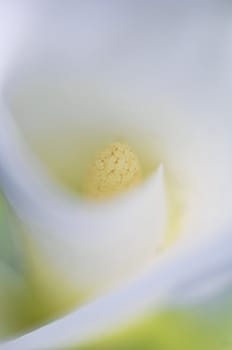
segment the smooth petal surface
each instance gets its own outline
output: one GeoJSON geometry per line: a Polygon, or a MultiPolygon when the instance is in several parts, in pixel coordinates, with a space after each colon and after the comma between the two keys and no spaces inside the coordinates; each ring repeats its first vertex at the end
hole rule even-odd
{"type": "Polygon", "coordinates": [[[51,193],[46,192],[49,185],[48,181],[43,183],[37,166],[37,174],[29,169],[33,163],[30,158],[25,158],[28,153],[20,143],[20,139],[9,121],[2,116],[2,123],[5,127],[1,137],[1,155],[0,166],[1,180],[4,186],[4,192],[26,226],[31,232],[33,245],[40,246],[49,264],[53,264],[58,271],[68,280],[78,289],[80,294],[88,297],[105,290],[126,279],[143,270],[146,265],[152,262],[161,243],[165,232],[167,219],[167,206],[165,196],[163,173],[162,167],[135,189],[114,199],[95,204],[87,201],[79,200],[74,201],[72,197],[59,196],[59,192],[51,185],[51,193]],[[15,177],[18,168],[21,168],[20,177],[15,177]],[[12,140],[9,135],[15,136],[12,140]]]}
{"type": "MultiPolygon", "coordinates": [[[[106,141],[119,136],[129,140],[145,159],[148,173],[161,163],[164,169],[168,196],[173,198],[175,229],[179,237],[188,237],[190,243],[187,249],[183,239],[179,240],[173,254],[169,251],[156,261],[155,269],[142,279],[122,291],[98,300],[47,326],[7,344],[6,348],[17,346],[22,349],[68,346],[75,342],[80,344],[122,326],[144,315],[148,309],[155,312],[165,303],[192,302],[198,298],[202,301],[230,283],[231,247],[232,178],[231,103],[231,17],[231,6],[226,2],[195,2],[187,6],[181,1],[169,11],[171,5],[167,2],[152,4],[142,2],[133,7],[122,4],[112,7],[104,2],[104,17],[101,6],[93,9],[89,20],[89,5],[85,3],[72,9],[68,6],[64,15],[62,6],[56,8],[43,6],[46,14],[45,21],[38,18],[38,27],[44,29],[36,33],[32,54],[25,58],[24,65],[18,76],[12,73],[12,78],[5,87],[4,98],[25,140],[55,179],[63,186],[61,191],[53,188],[47,174],[38,182],[33,180],[31,169],[41,170],[32,161],[30,166],[22,167],[20,182],[17,171],[21,156],[14,157],[15,147],[5,148],[13,152],[13,157],[2,156],[2,176],[6,193],[22,218],[29,218],[27,224],[35,240],[42,243],[41,250],[50,252],[59,269],[74,275],[80,272],[73,262],[74,250],[70,243],[77,213],[73,207],[74,199],[66,206],[70,193],[62,191],[67,183],[73,184],[82,175],[71,171],[85,148],[98,147],[100,137],[104,136],[106,141]],[[70,240],[63,245],[71,221],[70,240]],[[198,239],[208,239],[203,243],[195,244],[198,239]],[[91,147],[87,144],[87,134],[91,140],[91,147]],[[19,192],[11,191],[13,183],[19,192]],[[70,256],[62,255],[70,250],[70,256]],[[45,208],[49,215],[44,217],[45,208]],[[79,13],[82,20],[76,20],[79,13]],[[48,184],[49,191],[43,191],[48,184]]],[[[143,184],[139,191],[112,204],[117,207],[120,201],[124,202],[116,218],[118,222],[125,217],[130,200],[138,204],[135,197],[147,203],[148,187],[157,190],[158,196],[149,197],[149,203],[157,204],[154,198],[163,198],[163,178],[160,169],[158,174],[143,184]]],[[[91,214],[91,223],[95,222],[107,249],[115,244],[116,228],[106,221],[106,228],[114,233],[111,238],[103,234],[101,229],[106,220],[96,212],[91,214]]],[[[102,266],[85,256],[79,256],[81,262],[91,262],[89,271],[85,268],[80,280],[87,285],[96,282],[91,263],[100,271],[102,266]]],[[[82,219],[90,216],[91,207],[83,206],[80,217],[81,226],[89,230],[94,227],[86,220],[82,225],[82,219]]],[[[87,240],[84,234],[81,238],[83,251],[96,252],[96,241],[87,240]]],[[[137,222],[131,221],[131,225],[123,226],[124,234],[136,226],[143,233],[137,222]]],[[[108,256],[109,268],[115,267],[115,255],[108,256]]],[[[104,265],[102,281],[110,271],[104,265]]],[[[102,252],[102,247],[97,245],[97,258],[102,252]]],[[[111,208],[107,209],[113,223],[111,208]]],[[[137,248],[142,241],[137,230],[139,238],[137,248]]],[[[149,209],[146,214],[151,218],[149,209]]],[[[89,153],[83,159],[88,160],[89,153]]]]}
{"type": "Polygon", "coordinates": [[[18,50],[21,46],[26,36],[30,18],[29,13],[29,7],[27,6],[25,1],[23,1],[19,4],[14,1],[10,0],[11,1],[3,1],[0,5],[1,12],[0,17],[0,48],[1,52],[0,67],[0,82],[1,88],[4,80],[11,66],[14,62],[14,57],[18,50]]]}
{"type": "MultiPolygon", "coordinates": [[[[2,345],[1,349],[6,350],[14,348],[27,350],[57,348],[66,349],[74,346],[81,349],[87,344],[98,346],[99,342],[103,344],[106,336],[106,344],[110,345],[112,350],[120,337],[120,331],[124,337],[123,328],[131,324],[133,329],[134,325],[147,322],[156,335],[151,322],[151,316],[167,305],[173,308],[173,300],[177,300],[178,295],[184,298],[181,302],[182,306],[190,302],[196,304],[200,301],[209,299],[218,295],[219,291],[230,285],[231,274],[230,269],[232,262],[230,251],[230,232],[225,232],[220,238],[216,232],[211,238],[195,244],[192,239],[184,240],[182,247],[175,245],[169,253],[164,255],[157,260],[156,266],[143,277],[126,288],[93,302],[73,312],[65,317],[26,335],[16,340],[2,345]],[[210,290],[206,293],[199,294],[197,298],[184,299],[188,294],[188,290],[194,291],[199,285],[199,278],[203,277],[204,283],[209,284],[215,277],[215,270],[220,271],[227,271],[228,277],[225,282],[217,292],[210,290]],[[107,343],[107,334],[110,342],[111,335],[116,332],[114,344],[107,343]],[[207,253],[209,249],[215,253],[209,257],[207,253]]],[[[198,328],[195,335],[199,336],[199,341],[208,340],[208,334],[204,337],[198,328]]],[[[194,314],[186,318],[194,323],[194,314]]],[[[218,273],[218,281],[222,278],[218,273]]],[[[152,334],[150,339],[154,342],[152,334]]]]}
{"type": "Polygon", "coordinates": [[[131,8],[128,4],[102,1],[97,8],[84,3],[67,6],[65,13],[62,6],[38,6],[37,27],[32,40],[33,50],[22,57],[21,65],[12,75],[5,89],[5,96],[10,109],[26,140],[41,160],[59,182],[75,186],[81,176],[81,170],[91,157],[90,150],[101,146],[99,139],[103,138],[105,142],[121,137],[134,145],[149,171],[160,163],[164,165],[165,172],[169,177],[168,187],[173,189],[178,214],[181,232],[208,231],[230,219],[232,196],[229,183],[232,175],[231,156],[231,112],[229,91],[231,86],[231,53],[230,49],[231,31],[228,4],[191,3],[187,6],[180,2],[170,8],[168,2],[143,5],[139,2],[131,8]],[[114,45],[110,44],[110,38],[114,38],[114,45]]]}

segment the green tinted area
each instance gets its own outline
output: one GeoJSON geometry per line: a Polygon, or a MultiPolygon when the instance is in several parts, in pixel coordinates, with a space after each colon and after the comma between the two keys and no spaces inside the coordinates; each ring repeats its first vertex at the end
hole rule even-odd
{"type": "Polygon", "coordinates": [[[12,254],[11,248],[12,244],[11,238],[8,231],[9,231],[7,220],[6,212],[6,208],[4,203],[3,198],[0,193],[0,261],[2,260],[6,261],[5,260],[9,261],[12,254]]]}
{"type": "Polygon", "coordinates": [[[21,334],[45,324],[61,316],[65,313],[73,309],[75,305],[79,304],[79,296],[76,291],[70,290],[66,290],[66,283],[58,278],[56,280],[56,271],[51,270],[47,260],[37,252],[36,246],[29,244],[28,239],[31,237],[30,232],[26,232],[26,227],[14,214],[4,198],[0,195],[0,339],[6,337],[21,334]]]}
{"type": "Polygon", "coordinates": [[[18,271],[22,271],[22,247],[19,240],[19,234],[20,229],[19,222],[16,222],[15,217],[12,212],[7,202],[1,194],[0,191],[0,261],[8,266],[10,266],[13,270],[18,271]]]}
{"type": "Polygon", "coordinates": [[[0,337],[3,338],[12,334],[17,333],[27,325],[27,312],[26,308],[28,297],[27,285],[23,271],[23,267],[21,257],[21,251],[16,233],[16,225],[14,225],[12,214],[5,199],[0,192],[0,337]]]}
{"type": "MultiPolygon", "coordinates": [[[[180,309],[164,311],[158,314],[144,317],[115,332],[77,347],[68,348],[72,350],[165,350],[232,350],[232,291],[231,287],[226,295],[221,295],[201,305],[193,306],[187,310],[180,309]]],[[[52,290],[49,296],[38,288],[38,284],[28,277],[27,269],[28,263],[19,265],[18,243],[12,239],[13,229],[9,210],[0,195],[0,261],[11,268],[0,272],[0,337],[23,332],[27,329],[32,329],[58,316],[61,303],[53,301],[56,289],[52,290]]]]}
{"type": "Polygon", "coordinates": [[[231,333],[232,309],[230,304],[226,308],[221,306],[219,312],[208,310],[205,315],[199,313],[194,310],[190,311],[176,310],[163,312],[155,317],[148,317],[128,328],[101,339],[93,343],[71,349],[86,350],[163,350],[228,350],[232,349],[232,337],[231,333]]]}
{"type": "Polygon", "coordinates": [[[28,262],[25,248],[22,243],[21,230],[22,228],[8,206],[2,195],[0,193],[0,339],[11,335],[18,334],[26,330],[31,329],[56,316],[58,306],[54,307],[52,299],[41,293],[31,276],[32,276],[28,262]]]}

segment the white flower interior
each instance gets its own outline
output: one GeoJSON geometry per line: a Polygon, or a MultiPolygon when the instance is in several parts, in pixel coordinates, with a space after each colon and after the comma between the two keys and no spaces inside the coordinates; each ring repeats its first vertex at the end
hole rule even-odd
{"type": "MultiPolygon", "coordinates": [[[[58,275],[58,281],[49,288],[58,288],[60,281],[65,282],[67,290],[76,291],[76,302],[81,302],[108,290],[142,272],[153,260],[164,239],[167,225],[167,207],[163,172],[157,160],[150,161],[152,153],[143,151],[144,145],[140,145],[138,134],[134,133],[126,118],[124,123],[121,110],[112,112],[109,106],[101,105],[100,99],[92,97],[93,104],[89,104],[85,99],[81,102],[81,97],[75,108],[67,104],[68,110],[59,115],[57,113],[62,110],[61,105],[57,107],[49,93],[54,89],[54,84],[61,87],[60,96],[56,95],[58,101],[68,93],[72,94],[76,89],[69,80],[69,87],[55,81],[55,77],[45,78],[41,92],[37,90],[38,82],[41,78],[41,67],[36,61],[38,70],[32,75],[28,64],[26,76],[16,77],[7,86],[6,100],[20,130],[34,152],[32,156],[11,121],[4,105],[2,113],[5,117],[5,128],[10,134],[4,132],[1,138],[2,146],[2,168],[7,169],[4,180],[7,193],[29,232],[30,257],[27,264],[35,267],[34,274],[41,274],[45,280],[43,269],[39,260],[43,260],[42,266],[48,266],[52,274],[58,275]],[[138,187],[120,197],[99,204],[85,201],[80,191],[83,178],[96,150],[115,140],[125,141],[133,146],[140,158],[145,178],[138,187]],[[43,106],[40,119],[32,115],[31,104],[33,100],[34,111],[43,106]],[[40,165],[33,159],[36,154],[40,160],[40,165]],[[56,182],[55,186],[50,184],[53,177],[56,182]],[[19,187],[21,193],[12,190],[19,187]],[[44,166],[49,170],[47,175],[44,166]],[[34,117],[38,124],[33,123],[34,117]],[[16,180],[15,174],[20,175],[16,180]]],[[[54,280],[48,275],[47,279],[54,280]]],[[[47,285],[46,281],[41,283],[47,285]]]]}
{"type": "MultiPolygon", "coordinates": [[[[87,21],[88,31],[83,36],[75,16],[68,16],[64,23],[57,13],[53,21],[44,19],[42,33],[36,32],[33,42],[28,47],[29,55],[24,57],[5,85],[4,98],[13,117],[26,142],[48,172],[45,176],[27,176],[33,166],[18,162],[20,149],[10,144],[10,148],[2,142],[12,142],[3,134],[0,139],[3,145],[1,159],[7,176],[3,176],[6,192],[16,209],[27,222],[34,239],[39,246],[69,280],[85,293],[90,290],[92,295],[103,291],[108,286],[125,277],[131,276],[141,268],[141,260],[146,265],[155,254],[155,249],[165,231],[166,207],[164,197],[164,185],[167,190],[167,196],[171,203],[170,232],[196,237],[210,233],[230,222],[232,203],[231,187],[232,169],[231,162],[230,109],[227,90],[229,85],[228,66],[217,57],[217,64],[207,64],[208,53],[203,48],[208,47],[210,54],[214,58],[216,44],[213,40],[222,24],[213,12],[196,18],[189,14],[188,23],[182,19],[173,33],[171,24],[175,19],[171,14],[165,17],[161,6],[148,26],[143,23],[143,31],[135,38],[130,30],[121,30],[106,18],[102,22],[102,13],[96,12],[91,13],[92,22],[87,21]],[[143,163],[143,169],[148,178],[134,191],[106,205],[92,206],[81,199],[74,199],[72,192],[77,192],[82,181],[83,173],[94,152],[106,144],[118,140],[125,141],[133,147],[143,163]],[[21,191],[21,197],[10,191],[9,178],[21,191]],[[30,200],[24,206],[20,205],[25,193],[30,200]],[[77,32],[80,38],[87,36],[83,41],[76,39],[77,32]],[[96,35],[103,39],[96,44],[96,35]],[[6,150],[16,153],[9,157],[6,150]],[[213,45],[209,47],[209,32],[213,45]],[[114,41],[113,50],[110,44],[113,35],[114,41]],[[134,208],[135,217],[128,214],[134,208]],[[50,182],[52,177],[56,183],[55,187],[50,182]],[[122,49],[122,35],[126,38],[122,49]]],[[[127,29],[128,19],[133,28],[137,28],[139,15],[133,17],[119,7],[113,17],[117,24],[122,22],[127,29]],[[127,13],[125,22],[121,13],[127,13]]],[[[27,158],[32,156],[24,149],[27,158]]]]}

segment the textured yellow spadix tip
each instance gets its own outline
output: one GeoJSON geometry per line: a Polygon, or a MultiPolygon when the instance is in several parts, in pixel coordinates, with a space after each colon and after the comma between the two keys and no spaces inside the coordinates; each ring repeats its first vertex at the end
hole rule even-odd
{"type": "Polygon", "coordinates": [[[137,156],[127,144],[116,142],[109,145],[105,148],[97,153],[95,159],[91,165],[87,174],[84,187],[85,192],[88,197],[102,198],[111,196],[122,192],[136,185],[141,179],[141,168],[139,160],[137,156]]]}

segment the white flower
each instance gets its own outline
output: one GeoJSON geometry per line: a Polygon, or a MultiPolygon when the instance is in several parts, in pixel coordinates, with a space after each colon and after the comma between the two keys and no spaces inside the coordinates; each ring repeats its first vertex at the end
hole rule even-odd
{"type": "Polygon", "coordinates": [[[22,232],[22,239],[32,275],[40,293],[50,294],[49,298],[61,317],[51,323],[1,345],[0,349],[56,349],[91,341],[161,308],[165,304],[197,300],[215,293],[232,279],[226,267],[232,263],[230,248],[232,198],[231,181],[232,176],[230,98],[228,91],[231,83],[229,41],[231,31],[225,29],[229,22],[223,13],[223,7],[179,4],[173,10],[170,4],[137,2],[133,5],[103,2],[89,5],[85,2],[37,5],[19,55],[16,63],[8,68],[15,45],[3,45],[2,50],[6,53],[0,67],[2,92],[0,108],[0,180],[3,191],[15,212],[22,232]],[[145,176],[136,188],[102,202],[92,202],[72,193],[70,189],[78,187],[93,153],[104,145],[120,140],[124,140],[131,145],[141,160],[145,176]],[[73,311],[62,317],[72,307],[73,311]],[[213,274],[216,268],[221,274],[213,274]]]}

